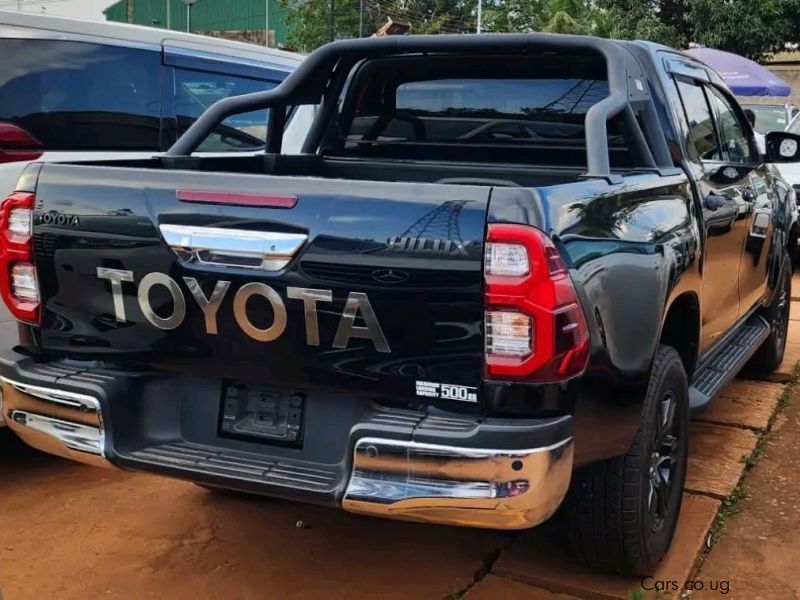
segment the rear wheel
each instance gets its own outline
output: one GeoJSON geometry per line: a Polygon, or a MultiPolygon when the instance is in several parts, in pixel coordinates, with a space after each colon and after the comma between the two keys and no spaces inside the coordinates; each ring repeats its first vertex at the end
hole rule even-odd
{"type": "Polygon", "coordinates": [[[779,287],[776,291],[770,305],[763,310],[762,315],[768,322],[771,329],[770,334],[756,353],[750,363],[750,369],[756,374],[768,374],[774,371],[783,361],[788,334],[789,317],[790,313],[792,272],[791,263],[787,253],[784,257],[782,270],[779,281],[779,287]]]}
{"type": "Polygon", "coordinates": [[[625,575],[644,575],[650,573],[667,552],[673,536],[680,509],[687,464],[689,417],[688,384],[684,366],[677,352],[673,348],[661,345],[656,353],[644,402],[639,429],[633,444],[625,455],[589,466],[575,473],[567,507],[571,547],[575,555],[591,566],[625,575]]]}

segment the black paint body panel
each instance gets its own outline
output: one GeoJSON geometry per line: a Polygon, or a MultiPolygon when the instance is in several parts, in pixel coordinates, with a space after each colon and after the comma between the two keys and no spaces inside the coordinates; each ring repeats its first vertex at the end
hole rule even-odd
{"type": "MultiPolygon", "coordinates": [[[[45,164],[38,180],[35,234],[36,257],[45,304],[43,326],[34,329],[30,352],[159,369],[199,378],[238,380],[319,392],[345,410],[353,403],[376,402],[415,409],[440,408],[494,417],[541,418],[571,415],[577,465],[625,453],[635,435],[652,360],[660,340],[676,332],[663,328],[677,306],[698,317],[677,322],[695,340],[684,358],[688,374],[714,347],[712,303],[724,287],[739,299],[724,334],[754,310],[770,302],[789,233],[788,191],[772,167],[760,163],[737,173],[736,186],[749,182],[764,192],[723,224],[702,205],[705,191],[719,185],[720,169],[693,164],[682,153],[686,133],[680,119],[680,103],[661,64],[662,47],[629,45],[651,77],[649,89],[677,168],[590,178],[560,167],[549,169],[493,166],[482,174],[479,165],[405,161],[336,161],[319,157],[244,159],[175,158],[91,166],[45,164]],[[482,259],[486,222],[526,223],[549,233],[569,268],[590,331],[591,351],[586,373],[567,382],[540,385],[484,379],[482,259]],[[157,229],[162,223],[308,233],[309,240],[286,269],[275,273],[185,264],[166,246],[157,229]],[[256,342],[245,335],[233,319],[232,298],[239,286],[254,280],[269,284],[284,298],[288,313],[288,328],[276,342],[256,342]],[[187,302],[187,318],[176,330],[162,331],[145,321],[136,297],[136,285],[149,272],[162,272],[180,284],[187,302]],[[346,349],[332,348],[332,340],[349,292],[367,293],[392,352],[380,353],[368,340],[352,340],[346,349]],[[228,192],[297,195],[298,203],[293,210],[191,205],[176,202],[175,190],[183,188],[228,192]],[[218,279],[233,282],[218,314],[219,334],[207,334],[202,315],[181,280],[195,276],[207,294],[218,279]],[[286,286],[332,290],[334,301],[319,308],[320,346],[307,344],[302,301],[286,300],[286,286]],[[478,403],[433,400],[415,395],[417,379],[476,387],[478,403]],[[110,285],[97,277],[97,267],[132,270],[135,282],[123,284],[127,323],[116,321],[110,285]],[[394,237],[457,242],[465,253],[396,252],[388,241],[394,237]],[[520,186],[435,184],[447,171],[515,182],[520,186]],[[755,212],[771,215],[767,234],[753,236],[755,212]],[[753,289],[734,289],[730,281],[742,270],[753,289]],[[402,272],[401,281],[377,281],[386,269],[402,272]],[[41,223],[43,214],[64,215],[63,224],[41,223]]],[[[170,303],[153,296],[153,302],[168,314],[170,303]]]]}

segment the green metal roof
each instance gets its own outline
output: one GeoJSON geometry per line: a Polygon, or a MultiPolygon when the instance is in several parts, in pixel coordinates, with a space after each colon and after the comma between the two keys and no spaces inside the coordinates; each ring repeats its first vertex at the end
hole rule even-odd
{"type": "MultiPolygon", "coordinates": [[[[286,35],[285,15],[288,9],[280,5],[279,0],[197,0],[191,8],[191,32],[220,31],[263,31],[266,26],[266,2],[269,1],[270,28],[274,33],[276,43],[285,42],[286,35]]],[[[167,3],[169,3],[171,29],[186,31],[187,9],[182,0],[130,0],[133,4],[133,24],[167,28],[167,3]]],[[[107,21],[127,22],[126,0],[121,0],[104,10],[107,21]]]]}

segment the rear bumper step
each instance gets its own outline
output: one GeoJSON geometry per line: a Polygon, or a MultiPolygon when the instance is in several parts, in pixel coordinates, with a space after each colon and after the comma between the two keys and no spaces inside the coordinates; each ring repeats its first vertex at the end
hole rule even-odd
{"type": "Polygon", "coordinates": [[[0,355],[3,397],[2,412],[10,428],[31,446],[56,455],[98,466],[114,466],[156,473],[222,487],[292,499],[337,505],[348,511],[398,519],[501,529],[524,529],[539,524],[555,512],[565,496],[571,478],[573,453],[570,416],[544,419],[484,419],[456,416],[432,416],[420,411],[389,409],[350,399],[308,396],[308,429],[301,449],[225,438],[216,429],[215,416],[219,414],[220,391],[202,394],[214,386],[158,373],[132,374],[96,368],[76,368],[58,363],[41,365],[21,356],[0,355]],[[335,422],[329,414],[350,414],[335,422]]]}

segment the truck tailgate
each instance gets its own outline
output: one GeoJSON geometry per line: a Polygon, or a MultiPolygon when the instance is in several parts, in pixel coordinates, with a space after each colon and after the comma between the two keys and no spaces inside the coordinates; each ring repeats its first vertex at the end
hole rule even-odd
{"type": "Polygon", "coordinates": [[[482,255],[489,187],[375,182],[50,164],[43,166],[37,187],[34,220],[35,257],[44,308],[37,341],[47,352],[69,356],[131,361],[183,372],[297,388],[343,389],[366,395],[407,402],[440,400],[477,403],[483,367],[482,255]]]}

